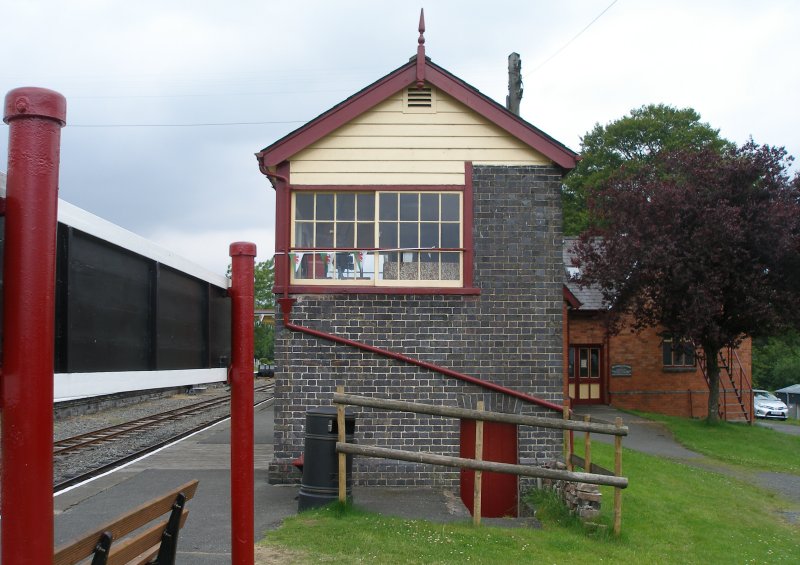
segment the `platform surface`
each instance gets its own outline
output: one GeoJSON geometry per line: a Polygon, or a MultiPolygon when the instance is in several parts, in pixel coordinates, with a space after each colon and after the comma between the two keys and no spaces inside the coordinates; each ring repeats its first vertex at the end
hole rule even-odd
{"type": "MultiPolygon", "coordinates": [[[[70,540],[158,495],[191,479],[199,479],[198,492],[188,505],[190,513],[186,524],[179,537],[177,563],[192,565],[216,565],[230,562],[230,424],[226,421],[115,472],[54,497],[56,545],[70,540]]],[[[273,454],[273,411],[271,406],[262,405],[255,411],[254,534],[257,542],[267,530],[278,528],[284,519],[297,513],[299,486],[269,485],[267,481],[267,469],[273,454]]],[[[403,517],[439,521],[467,521],[471,518],[458,498],[435,489],[376,488],[354,487],[354,504],[366,510],[403,517]]]]}

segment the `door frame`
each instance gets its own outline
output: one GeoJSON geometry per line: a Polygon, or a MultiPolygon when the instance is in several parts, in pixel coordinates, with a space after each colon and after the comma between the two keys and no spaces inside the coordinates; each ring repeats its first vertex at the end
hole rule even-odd
{"type": "Polygon", "coordinates": [[[567,391],[573,390],[569,401],[573,404],[603,404],[605,399],[606,373],[606,349],[603,343],[570,343],[567,359],[567,391]],[[592,370],[591,355],[587,354],[587,372],[590,376],[580,377],[579,351],[597,349],[598,355],[596,370],[597,376],[591,376],[592,370]],[[582,384],[588,386],[590,393],[588,398],[580,398],[580,389],[582,384]],[[591,393],[591,385],[598,385],[598,392],[595,398],[591,393]]]}

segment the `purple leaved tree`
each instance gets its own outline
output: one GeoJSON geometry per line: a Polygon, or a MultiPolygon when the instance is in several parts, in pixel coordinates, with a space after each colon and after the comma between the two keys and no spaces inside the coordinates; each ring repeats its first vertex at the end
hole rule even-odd
{"type": "Polygon", "coordinates": [[[707,421],[718,421],[720,368],[716,357],[723,347],[736,347],[745,336],[795,325],[800,317],[800,179],[787,171],[793,159],[781,148],[758,146],[751,141],[740,148],[665,152],[632,171],[622,169],[605,181],[589,204],[596,227],[582,234],[576,246],[576,264],[581,270],[581,285],[599,285],[609,306],[611,331],[619,331],[623,317],[636,330],[660,325],[675,338],[696,344],[705,356],[710,387],[707,421]]]}

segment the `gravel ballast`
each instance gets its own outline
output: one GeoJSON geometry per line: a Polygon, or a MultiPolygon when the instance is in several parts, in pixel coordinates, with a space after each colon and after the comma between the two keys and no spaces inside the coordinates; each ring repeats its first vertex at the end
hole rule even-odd
{"type": "MultiPolygon", "coordinates": [[[[141,432],[119,437],[114,442],[108,442],[93,448],[79,450],[54,457],[54,484],[58,484],[126,456],[169,439],[194,428],[229,415],[229,403],[224,403],[197,414],[166,422],[147,428],[141,432]]],[[[54,440],[57,441],[140,418],[195,404],[202,401],[229,395],[229,389],[224,383],[210,385],[204,390],[195,394],[177,394],[173,396],[151,399],[136,404],[85,415],[69,417],[54,422],[54,440]]],[[[266,400],[273,395],[269,392],[255,392],[255,402],[266,400]]],[[[255,388],[270,383],[272,379],[256,379],[255,388]]]]}

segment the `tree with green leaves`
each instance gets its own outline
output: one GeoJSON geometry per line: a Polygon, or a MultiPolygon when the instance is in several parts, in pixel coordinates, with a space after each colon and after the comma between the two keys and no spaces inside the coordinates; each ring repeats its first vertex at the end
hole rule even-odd
{"type": "Polygon", "coordinates": [[[753,339],[752,364],[753,381],[755,387],[773,391],[788,386],[800,383],[800,333],[795,328],[783,334],[766,337],[757,337],[753,339]]]}
{"type": "MultiPolygon", "coordinates": [[[[274,259],[255,263],[254,271],[255,285],[254,290],[255,308],[265,309],[274,308],[275,302],[274,296],[272,291],[274,283],[274,259]]],[[[256,321],[254,327],[254,350],[256,358],[274,360],[274,318],[272,320],[260,322],[256,321]]]]}
{"type": "Polygon", "coordinates": [[[633,110],[627,115],[604,126],[598,124],[581,139],[581,160],[573,171],[565,178],[562,190],[563,222],[565,235],[578,235],[591,226],[593,220],[590,216],[589,201],[614,173],[618,175],[621,169],[632,175],[642,166],[651,164],[662,151],[712,149],[720,151],[732,145],[718,135],[720,131],[701,121],[700,115],[691,108],[678,109],[664,104],[650,104],[633,110]]]}
{"type": "MultiPolygon", "coordinates": [[[[266,261],[258,262],[254,265],[254,309],[264,309],[275,308],[275,299],[272,291],[274,283],[274,262],[272,258],[266,261]]],[[[261,321],[254,319],[254,354],[256,358],[272,360],[274,356],[274,323],[270,321],[261,321]]],[[[226,276],[231,277],[231,266],[229,264],[226,276]]]]}
{"type": "Polygon", "coordinates": [[[576,266],[581,267],[581,285],[597,285],[609,307],[610,330],[619,331],[624,323],[636,330],[659,326],[679,341],[693,344],[703,352],[709,384],[708,421],[715,422],[718,418],[720,368],[717,355],[722,348],[738,346],[744,336],[786,330],[800,322],[800,175],[789,176],[792,159],[783,148],[756,145],[752,140],[741,147],[719,151],[714,148],[663,150],[653,159],[636,165],[631,172],[623,166],[606,177],[591,205],[597,226],[582,234],[575,249],[576,266]]]}

